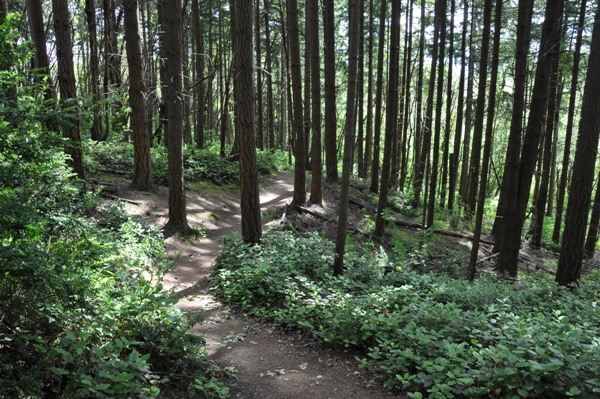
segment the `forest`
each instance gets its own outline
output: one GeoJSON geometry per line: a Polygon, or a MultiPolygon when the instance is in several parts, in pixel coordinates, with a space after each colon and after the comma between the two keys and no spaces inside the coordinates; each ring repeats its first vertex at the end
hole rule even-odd
{"type": "MultiPolygon", "coordinates": [[[[595,256],[600,226],[600,166],[596,164],[600,129],[600,11],[596,2],[553,0],[347,0],[76,0],[0,0],[0,398],[226,398],[244,390],[241,368],[223,365],[210,349],[214,342],[194,329],[208,313],[186,311],[182,301],[195,301],[187,290],[197,288],[239,318],[273,324],[281,334],[301,334],[327,350],[353,354],[353,362],[374,377],[388,394],[401,398],[600,398],[600,266],[595,256]],[[191,251],[210,246],[218,237],[221,245],[206,267],[196,264],[194,283],[178,293],[177,272],[191,251]],[[268,190],[285,198],[285,204],[262,199],[268,190]],[[142,201],[159,205],[142,210],[142,201]]],[[[328,379],[319,374],[311,389],[328,379]]]]}

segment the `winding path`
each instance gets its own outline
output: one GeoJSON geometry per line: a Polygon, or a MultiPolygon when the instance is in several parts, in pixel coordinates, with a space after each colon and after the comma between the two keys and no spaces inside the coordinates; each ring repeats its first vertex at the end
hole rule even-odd
{"type": "MultiPolygon", "coordinates": [[[[164,288],[174,291],[179,299],[178,306],[182,309],[202,316],[203,320],[191,330],[206,337],[208,354],[222,367],[230,367],[235,371],[237,378],[231,392],[231,398],[256,399],[337,399],[352,398],[377,399],[401,397],[387,391],[365,371],[358,368],[354,353],[327,346],[305,336],[283,332],[273,325],[245,319],[241,315],[226,308],[211,295],[207,280],[212,262],[218,253],[220,238],[240,230],[239,191],[216,194],[187,191],[188,219],[192,227],[205,226],[207,237],[197,242],[182,242],[172,237],[165,241],[167,254],[177,261],[163,279],[164,288]]],[[[262,212],[283,206],[291,200],[293,188],[293,173],[283,172],[263,182],[260,194],[262,212]]],[[[165,188],[160,188],[156,198],[143,197],[137,212],[155,218],[159,226],[164,225],[167,216],[165,188]]]]}

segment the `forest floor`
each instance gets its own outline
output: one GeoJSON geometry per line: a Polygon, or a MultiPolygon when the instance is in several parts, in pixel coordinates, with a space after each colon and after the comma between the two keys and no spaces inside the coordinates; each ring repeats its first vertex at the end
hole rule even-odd
{"type": "MultiPolygon", "coordinates": [[[[164,277],[163,286],[174,293],[182,310],[201,317],[202,321],[194,326],[192,331],[206,337],[208,354],[219,366],[233,370],[236,376],[231,393],[231,398],[258,399],[310,398],[316,399],[369,398],[408,398],[399,392],[392,392],[386,389],[365,370],[359,368],[355,357],[362,354],[323,343],[309,336],[282,331],[277,326],[254,319],[246,319],[239,311],[224,306],[212,295],[208,280],[213,262],[220,251],[220,238],[239,232],[240,220],[239,189],[235,187],[219,187],[190,183],[186,192],[189,225],[206,231],[206,237],[192,241],[175,236],[167,238],[165,244],[166,256],[175,262],[164,277]]],[[[323,205],[291,209],[288,205],[291,201],[293,189],[293,173],[281,172],[274,176],[261,178],[260,198],[263,215],[263,232],[271,226],[286,224],[299,231],[319,231],[330,237],[335,236],[339,190],[325,184],[323,205]]],[[[126,181],[116,181],[119,188],[117,197],[126,199],[125,205],[129,213],[139,219],[156,224],[159,228],[165,225],[168,215],[168,189],[161,186],[151,193],[128,190],[126,181]]],[[[354,187],[351,191],[348,224],[348,233],[356,233],[357,240],[366,240],[369,234],[362,234],[374,218],[375,209],[371,200],[354,187]]],[[[447,268],[449,258],[459,269],[468,262],[470,239],[449,236],[441,232],[437,247],[444,249],[441,255],[432,253],[423,268],[434,268],[443,257],[447,268]]],[[[551,273],[554,255],[539,251],[524,250],[521,254],[521,268],[525,270],[545,269],[551,273]]],[[[482,245],[480,258],[487,259],[491,253],[491,246],[482,245]]],[[[479,269],[492,267],[493,258],[479,264],[479,269]]],[[[414,235],[419,230],[405,225],[406,234],[414,235]]],[[[175,392],[168,397],[178,397],[175,392]]]]}

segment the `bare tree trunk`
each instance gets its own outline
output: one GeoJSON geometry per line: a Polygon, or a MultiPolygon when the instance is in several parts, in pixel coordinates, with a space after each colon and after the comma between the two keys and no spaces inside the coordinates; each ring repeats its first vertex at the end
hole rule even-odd
{"type": "Polygon", "coordinates": [[[292,202],[297,205],[303,205],[306,201],[305,173],[306,149],[304,139],[302,103],[302,97],[301,88],[302,88],[299,34],[298,9],[297,0],[287,0],[287,20],[289,32],[290,51],[290,61],[292,84],[293,102],[293,131],[294,141],[295,169],[294,190],[292,202]]]}
{"type": "MultiPolygon", "coordinates": [[[[427,226],[432,227],[434,220],[437,186],[437,182],[439,162],[440,142],[442,118],[444,78],[444,70],[446,38],[446,0],[441,0],[436,11],[436,18],[439,18],[438,24],[440,33],[438,46],[439,50],[438,59],[437,83],[436,110],[436,117],[434,139],[433,157],[432,164],[432,172],[430,181],[428,210],[427,215],[427,226]]],[[[486,80],[480,81],[480,85],[486,80]]],[[[432,85],[429,89],[433,89],[432,85]]]]}
{"type": "Polygon", "coordinates": [[[97,104],[100,104],[99,75],[99,67],[98,52],[97,35],[96,12],[94,0],[85,0],[85,11],[87,23],[90,49],[90,80],[93,102],[93,119],[91,131],[91,139],[98,141],[103,139],[101,119],[100,111],[97,104]]]}
{"type": "MultiPolygon", "coordinates": [[[[448,209],[454,209],[455,197],[457,189],[458,173],[462,135],[463,125],[464,97],[465,83],[466,55],[466,41],[468,29],[468,23],[463,23],[461,43],[461,66],[459,82],[456,123],[453,151],[450,158],[450,175],[448,201],[448,209]]],[[[468,0],[465,0],[463,4],[463,21],[468,21],[468,0]]]]}
{"type": "Polygon", "coordinates": [[[336,114],[336,103],[335,62],[335,34],[334,11],[334,4],[333,0],[323,0],[324,50],[325,105],[325,149],[326,171],[326,178],[330,181],[338,181],[337,159],[336,114]]]}
{"type": "Polygon", "coordinates": [[[269,5],[268,0],[264,0],[265,30],[265,40],[266,62],[265,66],[267,74],[267,115],[268,120],[267,124],[268,128],[268,149],[275,150],[275,116],[273,94],[273,82],[272,51],[270,31],[269,5]]]}
{"type": "Polygon", "coordinates": [[[238,105],[237,118],[236,122],[239,130],[240,150],[240,159],[241,216],[242,236],[245,242],[256,244],[260,243],[262,233],[261,228],[261,217],[259,195],[258,172],[256,154],[255,95],[253,77],[254,72],[253,57],[253,1],[239,1],[236,5],[236,25],[232,35],[236,37],[234,52],[234,85],[235,101],[238,105]]]}
{"type": "Polygon", "coordinates": [[[124,21],[127,56],[129,75],[129,104],[131,108],[131,126],[134,149],[134,173],[132,187],[139,190],[147,191],[152,188],[152,175],[150,151],[150,141],[147,134],[146,105],[146,89],[143,76],[144,71],[141,46],[139,18],[139,4],[137,0],[124,0],[123,5],[125,10],[124,21]]]}
{"type": "Polygon", "coordinates": [[[350,0],[349,12],[350,18],[349,30],[348,73],[348,84],[346,110],[346,118],[343,167],[340,194],[338,225],[336,240],[336,253],[333,271],[335,275],[339,275],[343,274],[344,266],[344,256],[346,237],[346,228],[348,212],[348,206],[349,190],[352,160],[352,150],[356,126],[354,122],[355,116],[355,101],[357,80],[358,48],[359,9],[358,4],[358,0],[350,0]]]}
{"type": "MultiPolygon", "coordinates": [[[[77,97],[73,58],[73,48],[71,34],[71,24],[67,0],[52,0],[52,7],[54,22],[54,27],[56,38],[56,50],[58,65],[58,78],[60,90],[61,103],[66,106],[70,100],[77,97]]],[[[73,170],[80,179],[84,179],[84,168],[81,144],[81,140],[78,119],[75,117],[69,119],[69,125],[63,127],[63,136],[69,140],[65,147],[65,152],[69,158],[67,163],[73,170]]]]}
{"type": "Polygon", "coordinates": [[[263,75],[262,60],[261,42],[260,31],[260,5],[259,7],[260,0],[249,0],[252,1],[256,1],[256,4],[254,12],[255,22],[254,29],[255,41],[256,63],[256,99],[257,97],[256,106],[257,121],[256,132],[256,139],[257,147],[262,150],[264,147],[264,136],[263,113],[263,86],[262,73],[263,75]]]}
{"type": "Polygon", "coordinates": [[[552,66],[552,52],[557,50],[556,44],[560,37],[564,0],[548,0],[546,7],[546,14],[542,29],[541,42],[527,126],[522,148],[517,182],[518,186],[516,197],[508,198],[501,243],[497,265],[500,272],[516,277],[518,269],[518,255],[521,244],[521,235],[525,217],[534,170],[538,155],[539,146],[545,124],[548,105],[549,84],[552,66]]]}
{"type": "Polygon", "coordinates": [[[179,231],[188,235],[191,231],[187,219],[185,189],[183,171],[183,107],[182,94],[183,90],[182,71],[182,5],[181,0],[160,0],[163,6],[163,19],[165,33],[162,38],[163,53],[165,57],[165,69],[166,79],[163,83],[167,117],[168,143],[169,197],[169,219],[164,229],[167,236],[179,231]]]}
{"type": "Polygon", "coordinates": [[[382,0],[381,3],[378,52],[377,78],[376,83],[375,116],[374,136],[373,147],[373,158],[371,170],[371,179],[370,192],[375,193],[379,192],[379,182],[380,168],[379,164],[380,150],[382,115],[383,81],[384,52],[385,42],[385,33],[386,19],[385,19],[387,7],[386,0],[382,0]]]}
{"type": "Polygon", "coordinates": [[[389,182],[391,165],[392,143],[395,138],[396,123],[398,110],[398,83],[399,61],[399,40],[400,18],[400,6],[398,1],[392,1],[390,41],[390,47],[389,51],[390,57],[387,92],[387,102],[383,160],[382,165],[380,191],[374,236],[380,238],[383,236],[385,224],[383,217],[383,212],[388,202],[389,182]]]}
{"type": "MultiPolygon", "coordinates": [[[[50,71],[50,63],[46,47],[47,42],[46,37],[45,27],[43,19],[43,13],[41,0],[26,0],[26,6],[31,38],[35,46],[34,67],[38,70],[40,78],[47,77],[47,87],[44,96],[46,100],[56,99],[56,94],[54,88],[50,71]]],[[[38,83],[41,83],[41,79],[37,79],[38,83]]]]}
{"type": "Polygon", "coordinates": [[[579,126],[579,132],[573,169],[573,179],[570,186],[563,238],[555,281],[564,286],[568,286],[577,283],[581,275],[584,241],[594,176],[594,166],[597,158],[598,138],[600,131],[600,98],[597,94],[600,90],[600,76],[597,72],[600,68],[600,10],[595,17],[589,59],[579,126]]]}
{"type": "Polygon", "coordinates": [[[446,117],[444,129],[444,145],[442,163],[442,177],[440,193],[440,205],[442,208],[446,206],[446,195],[448,179],[449,161],[450,139],[452,104],[453,67],[454,43],[454,26],[455,4],[455,0],[451,0],[449,45],[448,52],[448,75],[447,82],[446,105],[446,117]]]}
{"type": "Polygon", "coordinates": [[[572,138],[575,112],[575,106],[579,98],[577,92],[580,64],[582,39],[585,21],[587,0],[582,0],[581,5],[577,30],[578,30],[573,59],[572,73],[568,114],[564,144],[564,149],[561,172],[556,205],[556,215],[552,238],[553,242],[557,243],[559,242],[562,225],[563,211],[567,186],[572,138]]]}
{"type": "Polygon", "coordinates": [[[307,43],[309,43],[311,62],[311,67],[312,115],[312,152],[311,156],[312,164],[312,175],[310,203],[322,205],[322,190],[323,178],[322,167],[321,124],[321,107],[320,100],[321,96],[320,83],[320,58],[319,54],[320,50],[319,37],[319,4],[318,0],[309,0],[307,3],[307,17],[309,20],[310,30],[310,37],[307,36],[307,43]]]}

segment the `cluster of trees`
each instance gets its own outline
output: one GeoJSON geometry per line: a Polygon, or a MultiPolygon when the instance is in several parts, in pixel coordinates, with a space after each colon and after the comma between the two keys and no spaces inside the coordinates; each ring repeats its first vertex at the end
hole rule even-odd
{"type": "MultiPolygon", "coordinates": [[[[149,164],[149,145],[162,140],[169,150],[170,202],[169,230],[187,230],[181,151],[183,141],[200,147],[219,140],[222,157],[228,148],[240,158],[243,236],[251,243],[261,239],[255,148],[289,148],[295,158],[294,204],[307,203],[305,171],[312,171],[309,203],[321,204],[323,178],[338,181],[338,161],[342,158],[341,195],[335,273],[342,273],[349,180],[355,170],[360,178],[370,179],[370,191],[380,194],[375,236],[382,237],[385,223],[383,216],[390,187],[412,195],[413,207],[422,207],[424,225],[433,226],[438,208],[454,210],[463,205],[466,215],[475,219],[475,238],[469,276],[473,278],[486,198],[499,196],[493,232],[500,271],[515,277],[527,210],[531,209],[531,245],[541,247],[546,216],[555,216],[553,242],[562,242],[557,281],[568,286],[580,278],[582,259],[595,249],[600,208],[594,206],[584,252],[594,177],[598,130],[596,65],[598,52],[596,5],[560,0],[507,2],[487,0],[443,0],[421,1],[351,0],[337,4],[332,0],[256,0],[160,1],[112,0],[78,2],[27,0],[23,36],[32,40],[37,51],[32,64],[59,81],[60,101],[68,105],[71,98],[88,96],[94,119],[83,123],[92,140],[105,140],[111,131],[133,141],[136,151],[134,186],[146,190],[153,184],[149,164]],[[132,112],[122,112],[126,103],[132,112]],[[583,96],[578,88],[585,82],[583,96]]],[[[77,174],[84,177],[78,120],[63,132],[74,143],[66,149],[77,174]]],[[[3,10],[23,5],[2,0],[3,10]]],[[[51,83],[46,97],[57,97],[51,83]]]]}

